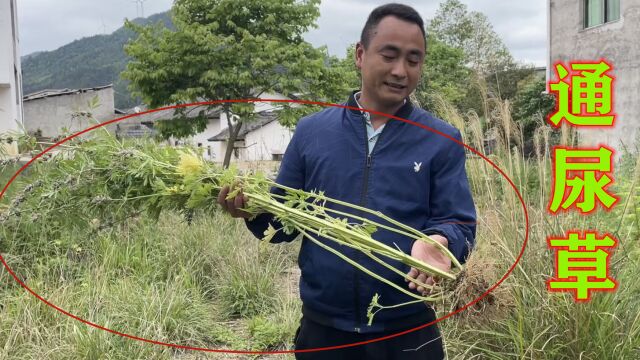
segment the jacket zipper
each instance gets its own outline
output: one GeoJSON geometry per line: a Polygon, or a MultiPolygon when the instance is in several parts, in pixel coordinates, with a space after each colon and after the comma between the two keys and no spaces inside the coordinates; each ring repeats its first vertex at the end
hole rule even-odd
{"type": "MultiPolygon", "coordinates": [[[[368,191],[369,174],[372,164],[372,156],[377,148],[372,149],[371,154],[369,151],[368,144],[369,140],[367,135],[366,120],[363,118],[365,145],[365,154],[367,154],[365,164],[365,168],[363,186],[361,197],[360,206],[366,207],[368,191]]],[[[359,271],[354,271],[354,286],[355,290],[354,297],[354,303],[356,311],[356,322],[358,325],[363,323],[360,310],[359,292],[359,271]]],[[[376,145],[378,144],[383,134],[388,126],[388,122],[377,137],[376,145]]],[[[355,256],[358,263],[362,257],[362,253],[357,252],[355,256]]],[[[360,334],[361,329],[357,326],[354,330],[360,334]]]]}

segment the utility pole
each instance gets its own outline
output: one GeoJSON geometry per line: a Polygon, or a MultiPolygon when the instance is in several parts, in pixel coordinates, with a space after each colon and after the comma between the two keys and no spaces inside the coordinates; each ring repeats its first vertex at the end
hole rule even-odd
{"type": "Polygon", "coordinates": [[[134,0],[132,1],[136,3],[136,12],[138,17],[144,17],[144,2],[147,0],[134,0]],[[138,13],[138,5],[140,5],[140,13],[138,13]]]}
{"type": "Polygon", "coordinates": [[[130,2],[136,3],[136,18],[140,17],[139,16],[139,13],[137,0],[133,0],[130,2]]]}

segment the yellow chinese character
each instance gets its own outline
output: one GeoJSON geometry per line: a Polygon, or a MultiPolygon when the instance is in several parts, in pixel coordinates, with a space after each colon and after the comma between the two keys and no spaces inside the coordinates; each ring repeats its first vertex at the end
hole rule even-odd
{"type": "Polygon", "coordinates": [[[612,91],[613,78],[606,74],[612,67],[603,61],[598,63],[570,63],[572,73],[562,64],[556,64],[556,71],[558,82],[549,84],[551,91],[557,93],[557,111],[549,117],[549,122],[557,128],[563,119],[574,126],[612,126],[615,116],[612,112],[612,91]]]}
{"type": "Polygon", "coordinates": [[[606,173],[612,172],[612,157],[613,151],[601,145],[600,149],[569,149],[558,147],[554,148],[554,168],[553,191],[549,211],[556,214],[561,207],[565,210],[575,205],[581,213],[588,213],[595,210],[596,199],[608,210],[618,201],[618,198],[608,193],[605,188],[614,180],[606,173]],[[595,173],[604,173],[598,179],[595,173]]]}
{"type": "Polygon", "coordinates": [[[609,291],[615,290],[618,284],[608,276],[608,259],[609,253],[602,249],[616,247],[617,241],[607,234],[601,238],[596,238],[596,232],[586,232],[581,239],[579,232],[568,232],[568,238],[547,238],[549,248],[556,248],[556,278],[549,280],[547,284],[550,291],[574,291],[574,298],[578,301],[589,301],[592,290],[609,291]]]}

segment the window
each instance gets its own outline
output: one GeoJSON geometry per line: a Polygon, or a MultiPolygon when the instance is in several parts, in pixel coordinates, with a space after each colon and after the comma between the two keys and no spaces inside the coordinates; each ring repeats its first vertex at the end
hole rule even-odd
{"type": "Polygon", "coordinates": [[[585,16],[584,23],[586,28],[618,20],[620,17],[620,0],[585,0],[585,16]]]}
{"type": "Polygon", "coordinates": [[[283,155],[285,154],[272,154],[272,161],[282,161],[283,159],[283,155]]]}

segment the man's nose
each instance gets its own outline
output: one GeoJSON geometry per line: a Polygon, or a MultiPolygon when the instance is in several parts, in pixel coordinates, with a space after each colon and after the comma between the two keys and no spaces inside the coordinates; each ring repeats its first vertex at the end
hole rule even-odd
{"type": "Polygon", "coordinates": [[[404,79],[407,75],[407,70],[404,61],[396,61],[393,65],[391,73],[394,77],[396,77],[400,79],[404,79]]]}

